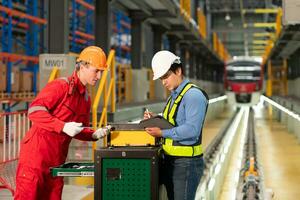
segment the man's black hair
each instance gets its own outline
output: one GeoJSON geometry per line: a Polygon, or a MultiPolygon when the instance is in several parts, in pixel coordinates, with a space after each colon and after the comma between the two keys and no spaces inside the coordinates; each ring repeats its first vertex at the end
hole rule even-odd
{"type": "Polygon", "coordinates": [[[173,63],[170,68],[169,71],[173,71],[171,72],[176,73],[176,71],[179,67],[180,69],[181,67],[182,75],[184,75],[184,71],[182,63],[173,63]]]}

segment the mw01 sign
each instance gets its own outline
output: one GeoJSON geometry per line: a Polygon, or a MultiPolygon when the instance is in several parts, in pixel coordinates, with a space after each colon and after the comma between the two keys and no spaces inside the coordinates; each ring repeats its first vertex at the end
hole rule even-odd
{"type": "Polygon", "coordinates": [[[50,70],[52,70],[55,66],[62,70],[67,69],[68,63],[68,55],[64,54],[41,54],[39,59],[40,63],[40,67],[43,69],[50,70]]]}

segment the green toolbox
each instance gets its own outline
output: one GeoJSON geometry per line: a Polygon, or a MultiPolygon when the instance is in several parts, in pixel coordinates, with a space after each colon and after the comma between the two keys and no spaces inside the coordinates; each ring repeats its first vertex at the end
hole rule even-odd
{"type": "Polygon", "coordinates": [[[158,173],[159,147],[133,147],[129,148],[123,147],[117,147],[111,148],[100,148],[95,151],[95,174],[94,179],[95,183],[94,198],[96,200],[154,200],[158,199],[158,173]]]}
{"type": "Polygon", "coordinates": [[[56,167],[50,168],[51,173],[53,177],[58,176],[70,176],[74,177],[85,176],[94,176],[94,163],[81,163],[69,162],[56,167]]]}

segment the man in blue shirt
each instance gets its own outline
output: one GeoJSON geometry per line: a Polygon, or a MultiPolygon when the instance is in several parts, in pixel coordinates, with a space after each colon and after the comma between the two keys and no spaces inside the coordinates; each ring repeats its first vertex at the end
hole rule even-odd
{"type": "MultiPolygon", "coordinates": [[[[162,130],[157,127],[149,127],[145,129],[149,134],[155,137],[162,137],[163,141],[163,151],[162,162],[160,170],[160,175],[161,181],[166,187],[169,200],[181,200],[185,199],[190,200],[194,200],[197,188],[203,173],[204,167],[202,143],[202,130],[208,105],[208,97],[206,93],[184,77],[183,66],[178,56],[168,51],[163,50],[156,53],[152,59],[152,68],[154,75],[153,80],[160,79],[164,87],[171,92],[163,112],[163,117],[175,126],[174,128],[162,130]]],[[[148,119],[149,115],[153,117],[153,113],[145,112],[143,117],[148,119]]]]}

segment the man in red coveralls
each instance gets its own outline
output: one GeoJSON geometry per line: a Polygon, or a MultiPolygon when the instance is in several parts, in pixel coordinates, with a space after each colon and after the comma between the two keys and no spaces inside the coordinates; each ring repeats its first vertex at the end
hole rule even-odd
{"type": "Polygon", "coordinates": [[[25,136],[22,142],[18,167],[16,177],[16,187],[15,200],[60,200],[64,183],[62,177],[52,177],[49,168],[55,166],[65,163],[68,152],[69,145],[73,137],[77,139],[88,141],[95,141],[107,135],[108,128],[100,128],[95,131],[88,128],[83,128],[89,126],[89,121],[91,101],[86,88],[87,84],[94,86],[101,76],[101,73],[107,68],[106,61],[106,56],[100,47],[93,46],[89,46],[82,51],[77,60],[74,73],[69,78],[60,78],[48,83],[31,104],[28,113],[28,117],[32,122],[32,126],[25,136]]]}

